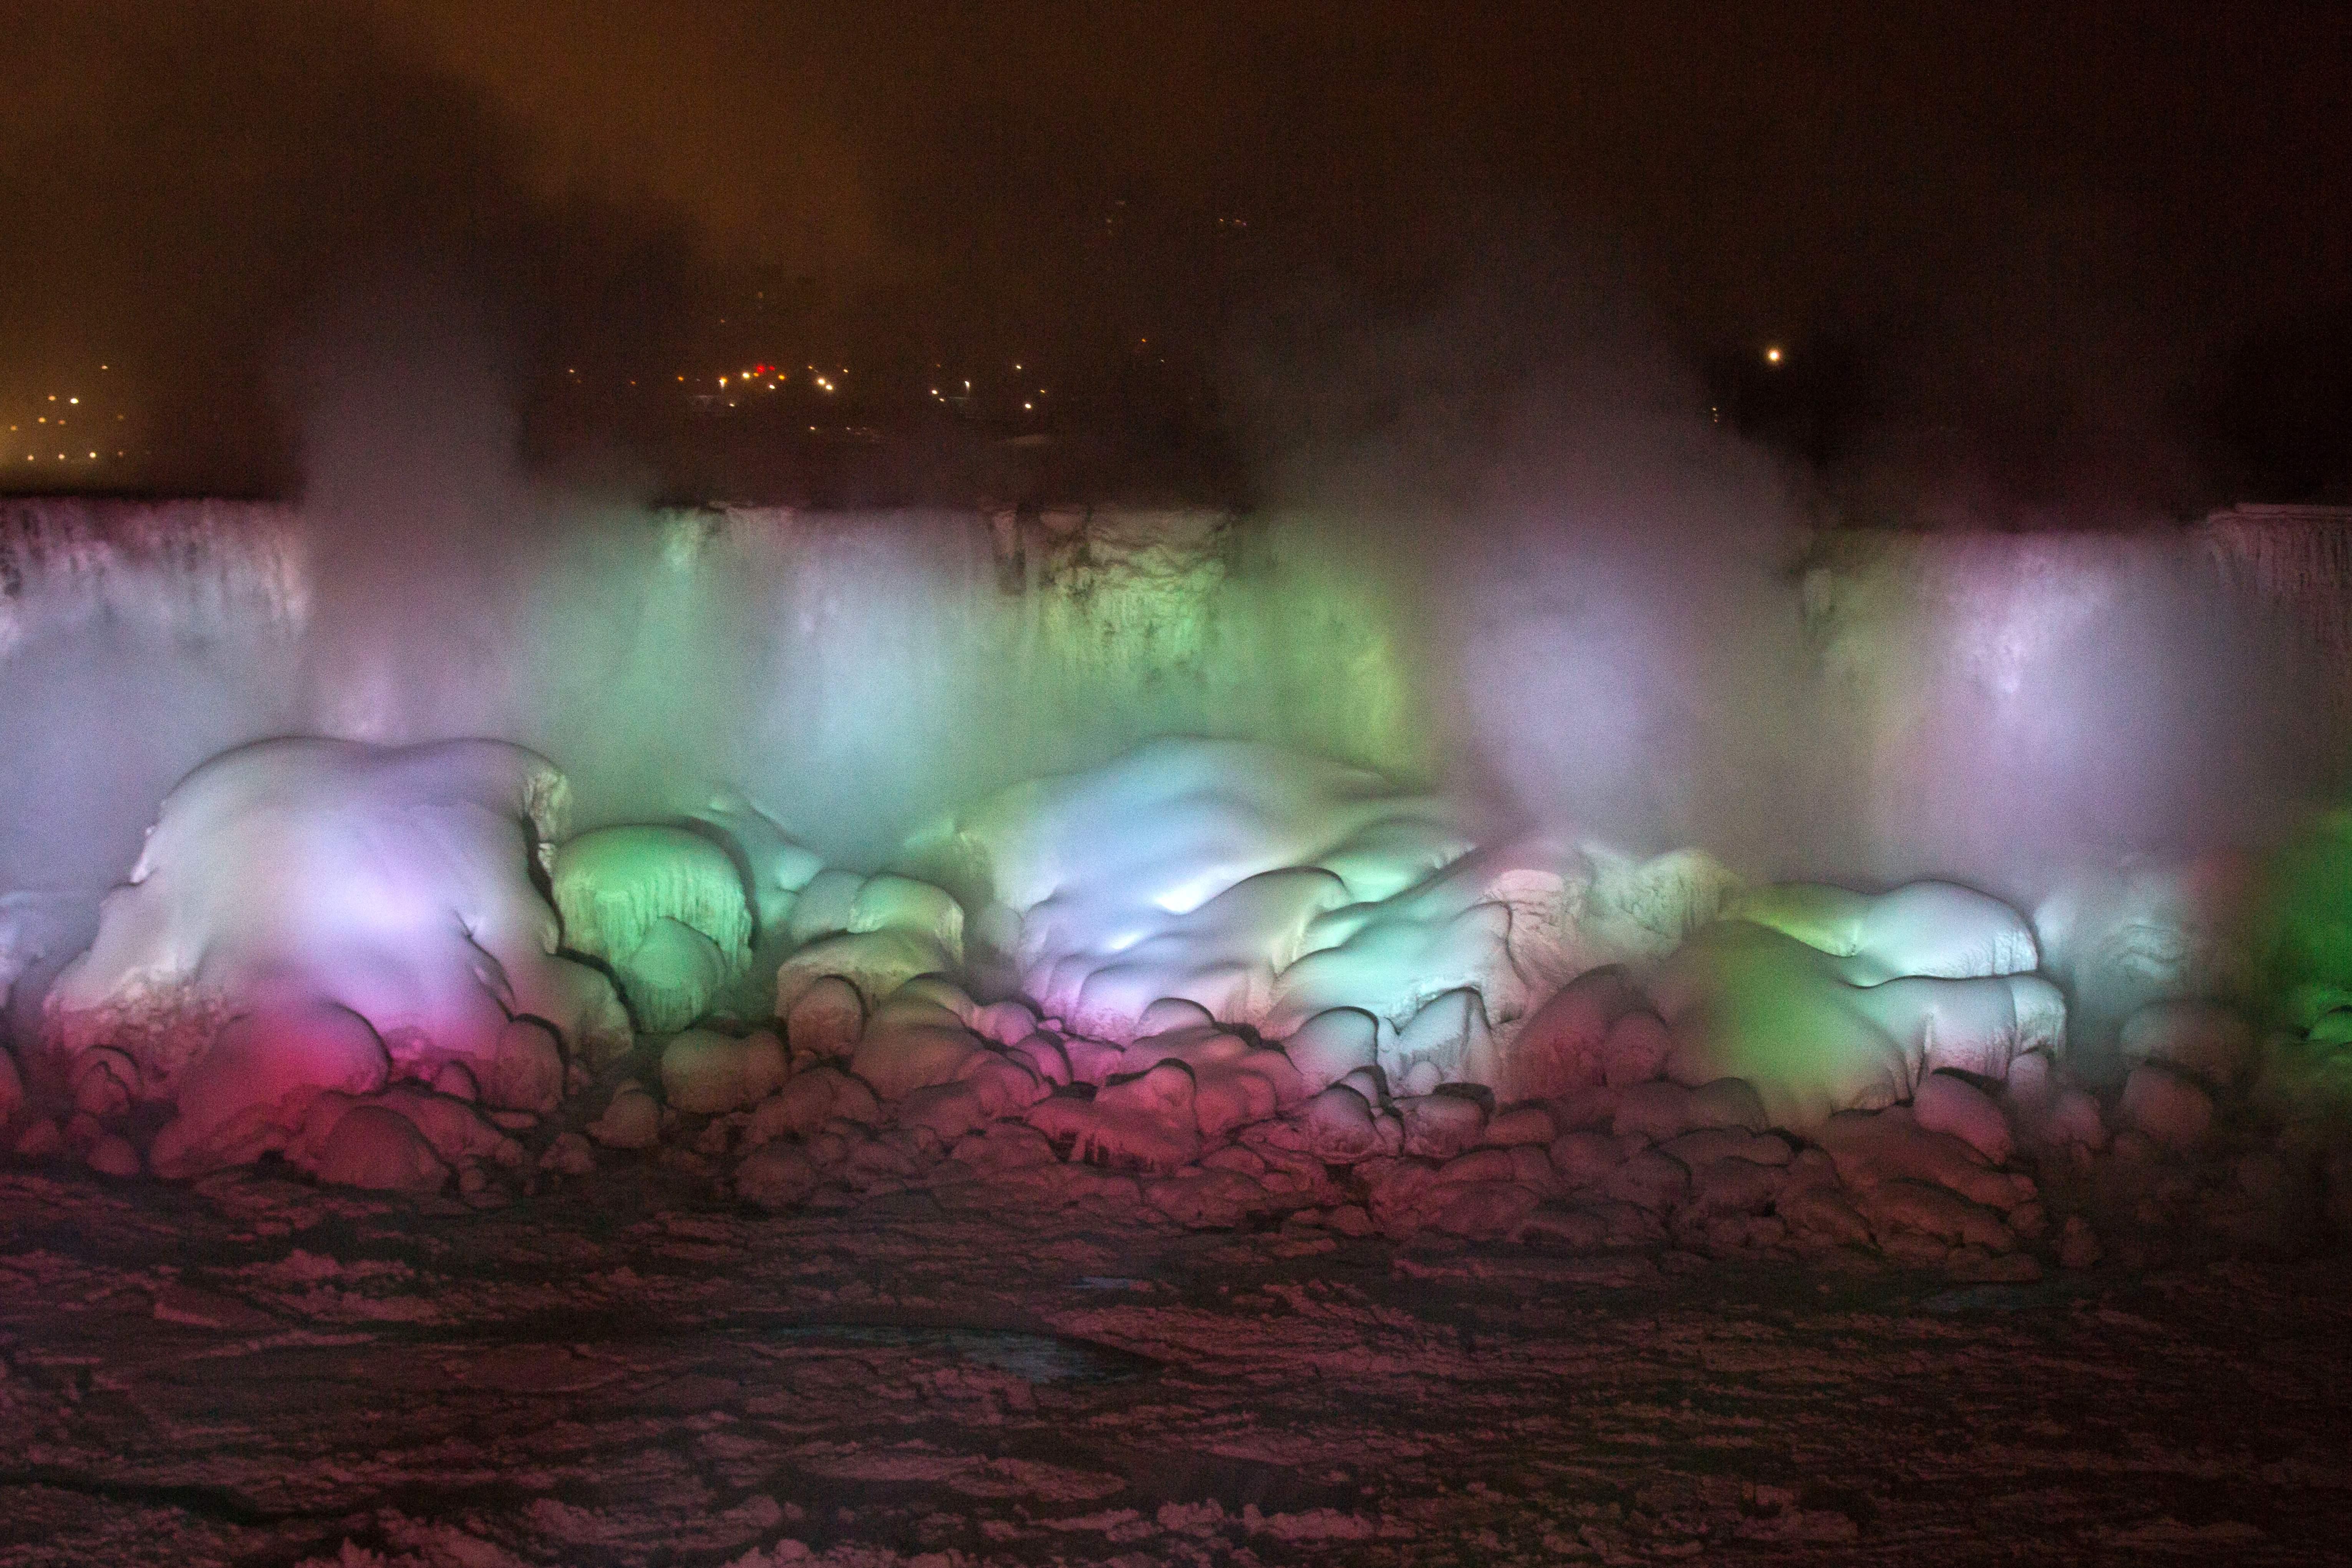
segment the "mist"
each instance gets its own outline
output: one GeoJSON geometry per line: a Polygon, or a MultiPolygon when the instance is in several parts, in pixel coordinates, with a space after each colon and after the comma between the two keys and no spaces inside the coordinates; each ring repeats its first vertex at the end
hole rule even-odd
{"type": "Polygon", "coordinates": [[[1822,877],[1873,886],[1940,874],[2026,900],[2077,865],[2270,841],[2333,784],[2334,730],[2314,640],[2231,576],[2217,540],[2163,523],[2053,537],[1822,531],[1805,471],[1727,431],[1625,293],[1559,248],[1534,247],[1464,281],[1439,310],[1362,316],[1234,368],[1257,498],[1244,510],[1092,505],[810,511],[654,507],[647,484],[553,479],[526,461],[511,327],[449,275],[387,268],[356,282],[277,349],[275,374],[299,407],[301,500],[287,509],[84,512],[19,503],[4,728],[14,752],[0,878],[55,900],[62,927],[80,931],[172,781],[218,751],[270,734],[317,733],[394,743],[481,735],[528,744],[572,774],[581,825],[683,817],[735,786],[830,860],[879,867],[914,823],[1010,782],[1099,763],[1158,734],[1267,740],[1451,792],[1494,833],[1531,832],[1624,856],[1697,845],[1753,878],[1822,877]]]}
{"type": "MultiPolygon", "coordinates": [[[[2228,356],[2249,309],[2216,310],[2195,342],[2159,330],[2190,282],[2134,270],[2180,219],[2173,198],[2124,216],[2125,256],[2053,168],[2044,211],[1971,161],[1954,179],[1971,249],[1964,299],[1923,270],[1877,297],[1870,256],[1749,195],[1719,149],[1694,165],[1732,221],[1701,244],[1641,166],[1643,144],[1714,147],[1712,130],[1643,109],[1641,136],[1594,140],[1574,115],[1532,131],[1459,92],[1429,134],[1349,137],[1411,70],[1415,28],[1371,39],[1310,92],[1307,31],[1267,24],[1223,73],[1213,33],[1185,28],[1147,79],[1173,95],[1139,115],[1124,88],[1046,98],[1082,45],[1149,64],[1150,28],[1029,39],[985,82],[934,32],[918,48],[830,22],[751,39],[694,27],[626,97],[661,155],[638,164],[612,122],[563,139],[568,58],[523,30],[468,55],[435,5],[366,6],[342,17],[223,3],[145,33],[80,16],[37,40],[47,81],[94,60],[87,100],[52,89],[7,107],[34,153],[5,174],[15,205],[56,215],[0,238],[0,320],[41,380],[116,353],[139,374],[125,417],[166,434],[153,464],[88,491],[273,496],[249,509],[14,504],[0,732],[12,752],[0,890],[36,890],[82,923],[173,780],[221,749],[273,733],[517,740],[572,774],[583,824],[676,817],[735,785],[828,857],[880,866],[919,818],[1011,781],[1094,764],[1163,733],[1262,738],[1450,792],[1487,826],[1633,855],[1697,844],[1754,877],[1961,877],[2024,898],[2072,863],[2267,840],[2336,785],[2338,729],[2320,578],[2248,580],[2199,510],[2248,470],[2201,451],[2180,395],[2216,353],[2249,385],[2263,363],[2228,356]],[[1044,351],[1055,405],[1034,423],[940,415],[926,378],[834,417],[824,456],[857,483],[809,479],[818,458],[751,428],[771,466],[730,469],[676,388],[740,347],[744,303],[781,278],[793,304],[758,320],[858,356],[853,384],[1044,351]],[[707,104],[664,118],[658,83],[740,47],[803,87],[745,145],[793,149],[793,188],[742,189],[716,153],[665,185],[662,161],[727,132],[707,104]],[[1565,185],[1535,179],[1536,151],[1598,146],[1565,185]],[[1997,288],[2012,227],[2050,264],[1997,288]],[[281,51],[249,58],[233,42],[283,25],[281,51]],[[1318,134],[1286,137],[1276,107],[1305,104],[1318,134]]],[[[1897,172],[1972,146],[1931,94],[1906,110],[1897,172]]],[[[1463,45],[1489,65],[1527,40],[1482,31],[1463,45]]],[[[1577,43],[1605,64],[1640,28],[1577,43]]]]}

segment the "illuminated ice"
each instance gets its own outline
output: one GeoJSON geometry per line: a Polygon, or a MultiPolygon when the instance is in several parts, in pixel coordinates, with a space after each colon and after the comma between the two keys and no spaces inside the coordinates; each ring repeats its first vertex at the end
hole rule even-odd
{"type": "Polygon", "coordinates": [[[641,1028],[653,1033],[673,1032],[693,1023],[749,961],[753,923],[740,873],[727,851],[710,839],[681,827],[631,826],[599,829],[566,842],[556,854],[551,882],[568,947],[609,963],[641,1028]]]}
{"type": "Polygon", "coordinates": [[[141,1100],[181,1100],[180,1082],[229,1020],[250,1013],[280,1019],[341,1008],[379,1038],[393,1070],[425,1076],[450,1058],[471,1064],[478,1082],[497,1084],[500,1037],[514,1016],[542,1018],[577,1049],[626,1046],[627,1027],[608,982],[593,970],[559,958],[557,917],[530,882],[530,862],[562,832],[569,789],[555,767],[520,746],[466,741],[394,750],[322,739],[259,742],[218,757],[190,774],[166,798],[127,882],[106,897],[94,946],[60,973],[46,999],[47,1048],[70,1056],[98,1045],[119,1047],[136,1067],[141,1100]]]}
{"type": "Polygon", "coordinates": [[[1735,906],[1742,911],[1699,930],[1656,973],[1649,985],[1673,1034],[1665,1073],[1686,1085],[1735,1077],[1754,1085],[1773,1125],[1809,1131],[1840,1110],[1880,1109],[1909,1099],[1927,1073],[1947,1067],[2000,1079],[2019,1053],[2062,1047],[2065,1005],[2053,984],[2032,973],[2034,944],[2018,916],[1993,900],[1940,884],[1926,883],[1869,900],[1834,889],[1775,889],[1750,895],[1735,906]]]}
{"type": "Polygon", "coordinates": [[[770,817],[738,789],[723,787],[715,791],[709,804],[695,817],[733,847],[747,871],[757,938],[763,940],[783,929],[803,890],[824,868],[820,857],[793,839],[770,817]]]}
{"type": "Polygon", "coordinates": [[[1479,848],[1451,805],[1336,763],[1248,742],[1165,739],[1094,771],[1021,784],[919,830],[907,841],[907,864],[957,893],[971,914],[972,971],[982,985],[1023,995],[1079,1035],[1118,1041],[1137,1038],[1155,1004],[1189,1001],[1217,1021],[1287,1037],[1335,1009],[1355,1008],[1373,1020],[1378,1060],[1443,1076],[1491,1076],[1517,1022],[1561,984],[1599,962],[1669,952],[1689,928],[1712,917],[1733,879],[1718,865],[1692,852],[1641,862],[1531,838],[1479,848]]]}
{"type": "Polygon", "coordinates": [[[885,873],[869,877],[829,868],[805,884],[788,922],[787,934],[795,946],[778,970],[774,1000],[776,1014],[788,1016],[812,989],[829,978],[846,982],[870,1008],[919,975],[961,973],[965,960],[963,910],[944,889],[904,876],[885,873]]]}
{"type": "MultiPolygon", "coordinates": [[[[2120,1076],[2122,1031],[2134,1016],[2159,1003],[2221,1001],[2249,994],[2255,980],[2254,868],[2242,856],[2216,854],[2184,862],[2138,864],[2072,876],[2033,911],[2045,972],[2066,989],[2070,1004],[2071,1064],[2079,1074],[2097,1079],[2120,1076]]],[[[2316,915],[2304,923],[2315,931],[2326,929],[2329,894],[2300,905],[2316,915]]]]}

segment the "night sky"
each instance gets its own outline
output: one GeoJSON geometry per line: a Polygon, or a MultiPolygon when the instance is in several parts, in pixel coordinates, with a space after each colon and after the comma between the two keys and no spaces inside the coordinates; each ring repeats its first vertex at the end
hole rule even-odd
{"type": "Polygon", "coordinates": [[[1978,476],[2002,497],[2108,498],[2173,510],[2224,499],[2346,499],[2352,404],[2352,9],[2340,5],[785,5],[382,0],[378,5],[7,4],[0,17],[0,414],[18,426],[59,394],[96,412],[47,447],[124,450],[39,484],[286,489],[295,405],[308,379],[396,351],[405,317],[462,300],[548,450],[601,441],[654,464],[698,437],[675,405],[754,364],[835,379],[829,394],[797,380],[772,395],[919,446],[927,417],[1008,437],[1118,429],[1127,447],[1212,447],[1245,465],[1273,388],[1311,386],[1328,363],[1375,383],[1391,369],[1332,342],[1421,342],[1392,392],[1410,399],[1434,322],[1474,320],[1454,341],[1465,364],[1574,350],[1556,322],[1601,311],[1687,376],[1691,404],[1824,474],[1881,464],[1978,476]]]}

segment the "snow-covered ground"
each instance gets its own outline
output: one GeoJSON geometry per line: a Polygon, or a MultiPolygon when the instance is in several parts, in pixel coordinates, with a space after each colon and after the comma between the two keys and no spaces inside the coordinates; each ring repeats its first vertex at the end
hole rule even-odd
{"type": "Polygon", "coordinates": [[[240,1171],[188,1189],[131,1189],[84,1176],[0,1176],[0,1564],[698,1564],[1834,1563],[1912,1564],[2338,1561],[2351,1501],[2352,1279],[2341,1266],[2176,1257],[1998,1285],[1963,1285],[1842,1253],[1790,1264],[1715,1262],[1664,1247],[1589,1253],[1345,1237],[1322,1226],[1194,1232],[1088,1204],[981,1210],[924,1184],[777,1218],[712,1202],[687,1157],[651,1155],[560,1193],[488,1206],[370,1197],[240,1171]]]}

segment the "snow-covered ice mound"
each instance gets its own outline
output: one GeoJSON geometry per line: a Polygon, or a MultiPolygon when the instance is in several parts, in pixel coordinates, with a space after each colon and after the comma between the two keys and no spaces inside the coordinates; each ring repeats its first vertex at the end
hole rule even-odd
{"type": "Polygon", "coordinates": [[[1277,977],[1307,953],[1339,942],[1324,916],[1376,907],[1467,854],[1473,845],[1442,802],[1402,795],[1377,774],[1244,742],[1156,741],[1100,769],[1016,784],[909,837],[909,867],[956,892],[970,912],[975,970],[1002,966],[1001,980],[1081,1033],[1120,1041],[1133,1037],[1145,1008],[1162,996],[1191,999],[1224,1022],[1259,1022],[1275,1008],[1277,977]]]}
{"type": "Polygon", "coordinates": [[[1874,898],[1828,887],[1786,886],[1758,889],[1735,900],[1727,916],[1696,931],[1652,977],[1649,987],[1671,1035],[1661,1067],[1666,1076],[1687,1086],[1736,1078],[1755,1087],[1772,1126],[1809,1131],[1840,1110],[1881,1109],[1908,1099],[1927,1074],[1947,1068],[2001,1079],[2019,1053],[2063,1047],[2065,1003],[2054,984],[2034,973],[2039,958],[2032,932],[2016,912],[1980,893],[1943,883],[1923,881],[1874,898]]]}
{"type": "Polygon", "coordinates": [[[558,919],[530,880],[532,859],[562,835],[569,786],[551,763],[516,745],[476,740],[394,749],[320,739],[285,739],[250,744],[204,763],[169,794],[127,882],[106,897],[94,946],[60,973],[45,1002],[47,1048],[70,1058],[101,1046],[122,1053],[139,1100],[170,1100],[229,1020],[247,1014],[295,1018],[345,1014],[379,1041],[393,1072],[427,1078],[444,1062],[463,1062],[484,1087],[516,1080],[510,1019],[541,1018],[575,1048],[626,1048],[628,1025],[604,976],[558,956],[558,919]]]}
{"type": "Polygon", "coordinates": [[[1384,1051],[1401,1070],[1424,1059],[1448,1078],[1468,1071],[1474,1034],[1489,1030],[1496,1049],[1531,1006],[1582,969],[1611,957],[1664,952],[1712,908],[1727,879],[1700,856],[1644,864],[1602,861],[1542,840],[1478,847],[1453,806],[1356,768],[1250,742],[1163,739],[1091,772],[1021,784],[919,831],[907,841],[907,868],[954,890],[970,914],[972,973],[981,989],[1019,993],[1076,1033],[1123,1043],[1135,1037],[1153,1003],[1181,998],[1216,1019],[1285,1037],[1331,1008],[1356,1008],[1375,1019],[1384,1051]],[[1415,1020],[1433,1005],[1440,1012],[1412,1043],[1415,1020]]]}
{"type": "Polygon", "coordinates": [[[945,889],[911,878],[887,873],[866,877],[839,868],[818,872],[800,891],[784,928],[793,950],[778,969],[774,1003],[776,1015],[786,1017],[822,980],[831,977],[848,982],[866,1006],[878,1003],[917,975],[961,973],[966,960],[963,910],[945,889]]]}

